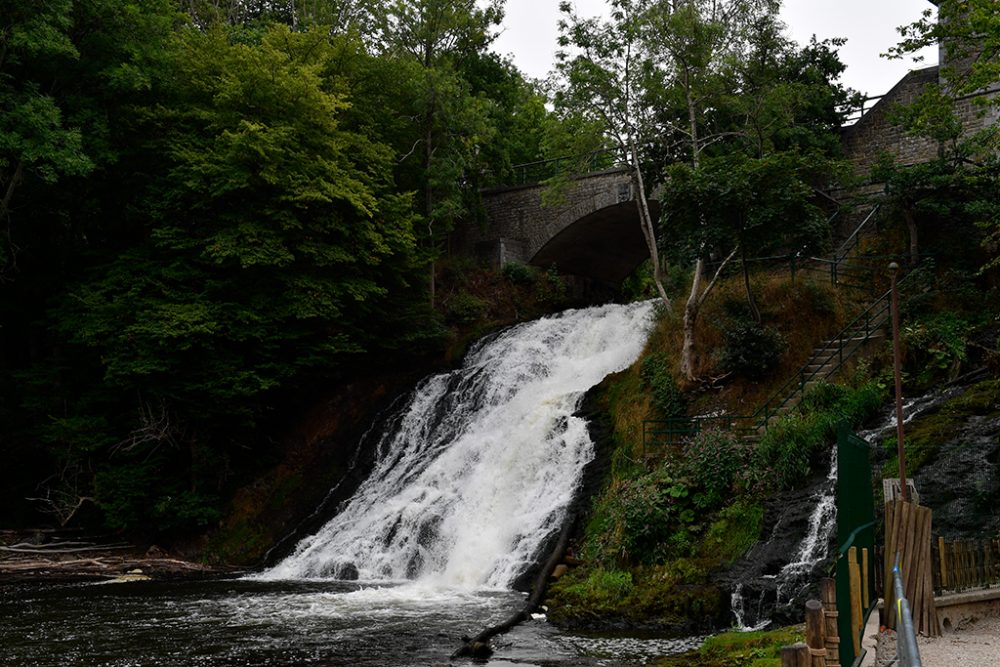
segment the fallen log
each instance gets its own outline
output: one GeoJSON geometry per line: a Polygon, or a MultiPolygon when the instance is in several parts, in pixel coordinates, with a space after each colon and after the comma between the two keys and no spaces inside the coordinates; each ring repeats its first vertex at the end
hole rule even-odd
{"type": "Polygon", "coordinates": [[[39,545],[31,545],[32,548],[23,547],[19,545],[10,547],[0,546],[0,551],[12,553],[37,554],[43,555],[64,554],[127,549],[131,549],[135,548],[133,545],[121,544],[119,545],[98,545],[83,547],[59,548],[50,548],[39,545]]]}
{"type": "Polygon", "coordinates": [[[522,609],[514,613],[500,624],[487,628],[472,638],[462,636],[463,645],[451,655],[452,659],[460,657],[487,658],[493,653],[489,640],[493,637],[507,632],[517,625],[526,620],[537,610],[544,598],[550,576],[565,554],[575,521],[575,514],[571,513],[565,521],[556,545],[536,579],[531,594],[522,609]]]}

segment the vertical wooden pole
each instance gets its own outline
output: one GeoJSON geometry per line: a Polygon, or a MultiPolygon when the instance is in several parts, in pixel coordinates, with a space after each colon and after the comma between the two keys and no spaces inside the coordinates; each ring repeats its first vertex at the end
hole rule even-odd
{"type": "Polygon", "coordinates": [[[810,650],[810,667],[825,667],[826,663],[825,634],[825,620],[822,602],[815,600],[808,600],[805,604],[806,638],[806,642],[810,650]]]}
{"type": "Polygon", "coordinates": [[[946,553],[946,547],[943,536],[938,536],[938,542],[939,564],[941,585],[942,591],[948,588],[947,567],[946,562],[947,558],[946,553]]]}
{"type": "Polygon", "coordinates": [[[839,616],[836,604],[836,581],[832,578],[823,578],[821,582],[821,589],[826,625],[824,635],[826,651],[826,667],[840,667],[839,648],[840,641],[838,623],[839,616]]]}
{"type": "Polygon", "coordinates": [[[861,568],[862,590],[862,607],[863,611],[868,610],[870,601],[869,590],[869,553],[867,548],[862,548],[862,564],[861,568]]]}
{"type": "Polygon", "coordinates": [[[861,611],[860,588],[860,581],[859,570],[857,560],[857,548],[852,546],[849,550],[848,557],[850,588],[850,598],[851,618],[852,638],[855,656],[860,655],[861,650],[859,632],[861,625],[862,616],[861,611]]]}
{"type": "Polygon", "coordinates": [[[988,540],[983,544],[984,556],[984,576],[987,588],[991,587],[993,583],[993,564],[991,542],[992,541],[988,540]]]}

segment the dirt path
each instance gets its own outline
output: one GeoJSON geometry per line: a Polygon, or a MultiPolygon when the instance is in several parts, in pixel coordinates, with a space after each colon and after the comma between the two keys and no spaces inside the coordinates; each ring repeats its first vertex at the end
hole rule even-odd
{"type": "Polygon", "coordinates": [[[922,665],[926,667],[949,667],[953,666],[1000,667],[1000,618],[985,618],[960,627],[937,638],[918,637],[918,644],[922,665]]]}

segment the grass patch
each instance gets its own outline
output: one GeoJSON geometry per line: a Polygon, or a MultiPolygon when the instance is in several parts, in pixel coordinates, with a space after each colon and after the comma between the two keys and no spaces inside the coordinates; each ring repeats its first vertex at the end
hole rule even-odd
{"type": "Polygon", "coordinates": [[[663,658],[655,663],[658,667],[780,667],[781,663],[780,652],[782,647],[803,641],[804,629],[801,625],[764,632],[729,632],[709,637],[699,649],[680,655],[663,658]]]}
{"type": "Polygon", "coordinates": [[[764,512],[762,504],[748,499],[741,499],[721,511],[714,522],[712,522],[699,546],[699,556],[706,561],[714,561],[718,567],[725,567],[730,565],[742,556],[758,541],[763,523],[764,512]]]}
{"type": "Polygon", "coordinates": [[[708,582],[707,572],[694,560],[678,559],[666,565],[639,567],[630,569],[598,568],[578,568],[565,575],[550,587],[547,600],[549,620],[560,625],[585,628],[626,626],[653,628],[685,634],[708,630],[728,609],[728,603],[721,590],[708,582]]]}

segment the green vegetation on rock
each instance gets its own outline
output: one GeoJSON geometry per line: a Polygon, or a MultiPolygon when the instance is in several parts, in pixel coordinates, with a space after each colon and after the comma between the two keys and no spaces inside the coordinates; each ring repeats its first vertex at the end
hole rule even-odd
{"type": "Polygon", "coordinates": [[[781,663],[780,652],[782,647],[803,641],[804,629],[799,626],[768,631],[740,632],[730,632],[711,636],[696,650],[684,654],[662,658],[653,663],[659,667],[780,667],[781,663]]]}

